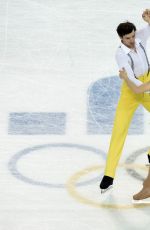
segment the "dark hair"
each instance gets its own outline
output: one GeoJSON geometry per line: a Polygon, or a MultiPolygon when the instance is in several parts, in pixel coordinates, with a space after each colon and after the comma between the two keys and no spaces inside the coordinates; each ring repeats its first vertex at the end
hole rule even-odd
{"type": "Polygon", "coordinates": [[[117,28],[118,29],[116,29],[119,36],[122,37],[127,34],[131,33],[133,30],[136,31],[136,27],[133,23],[126,21],[128,22],[120,23],[117,28]]]}

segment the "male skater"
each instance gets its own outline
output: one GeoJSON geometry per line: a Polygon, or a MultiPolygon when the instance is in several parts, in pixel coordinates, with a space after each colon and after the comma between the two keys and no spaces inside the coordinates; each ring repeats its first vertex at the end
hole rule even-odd
{"type": "MultiPolygon", "coordinates": [[[[119,69],[125,69],[127,73],[129,79],[138,86],[150,80],[150,65],[146,51],[146,44],[147,40],[150,36],[150,10],[146,9],[142,14],[143,20],[149,24],[146,27],[138,31],[133,23],[129,22],[120,23],[117,28],[117,32],[121,40],[121,44],[118,48],[116,54],[116,58],[119,69]]],[[[108,189],[112,187],[117,165],[119,161],[124,144],[127,134],[130,123],[134,113],[140,104],[142,104],[146,110],[150,111],[150,93],[138,94],[134,93],[128,86],[124,81],[120,92],[121,93],[116,112],[113,130],[107,158],[107,160],[104,175],[100,184],[101,192],[103,193],[108,189]]],[[[150,161],[150,150],[148,155],[149,163],[150,161]]]]}
{"type": "MultiPolygon", "coordinates": [[[[133,196],[133,203],[150,203],[150,163],[148,169],[148,174],[146,178],[143,183],[143,188],[138,193],[133,196]]],[[[119,71],[119,74],[120,78],[125,80],[127,84],[134,93],[138,94],[143,93],[148,91],[150,94],[150,81],[146,82],[139,86],[137,86],[129,79],[126,71],[124,70],[126,69],[123,69],[119,71]]]]}

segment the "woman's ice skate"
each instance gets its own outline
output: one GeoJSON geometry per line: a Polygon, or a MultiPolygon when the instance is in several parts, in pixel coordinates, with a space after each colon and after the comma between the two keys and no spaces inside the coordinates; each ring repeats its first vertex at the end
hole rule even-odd
{"type": "Polygon", "coordinates": [[[145,179],[143,183],[143,187],[141,191],[133,196],[133,201],[131,201],[135,204],[150,204],[150,166],[148,170],[148,175],[146,179],[145,179]]]}

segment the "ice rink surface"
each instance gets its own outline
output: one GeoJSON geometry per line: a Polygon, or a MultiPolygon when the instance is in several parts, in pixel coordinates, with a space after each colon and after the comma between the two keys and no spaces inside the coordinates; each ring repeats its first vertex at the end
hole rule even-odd
{"type": "MultiPolygon", "coordinates": [[[[101,229],[124,230],[128,229],[135,230],[146,230],[150,224],[150,206],[134,206],[131,202],[133,194],[141,188],[143,179],[147,173],[145,165],[147,161],[146,154],[149,147],[150,123],[149,114],[140,107],[136,113],[131,125],[117,171],[113,190],[109,196],[102,196],[99,189],[99,183],[103,174],[106,156],[109,144],[114,114],[117,103],[121,81],[118,77],[118,70],[114,57],[116,49],[120,42],[116,33],[116,28],[119,23],[128,20],[136,24],[137,29],[146,25],[141,16],[143,10],[150,7],[149,0],[128,0],[124,1],[116,0],[19,0],[0,0],[0,102],[1,106],[0,115],[0,221],[0,230],[64,230],[68,229],[77,230],[96,230],[101,229]]],[[[150,39],[147,46],[148,55],[150,58],[150,39]]]]}

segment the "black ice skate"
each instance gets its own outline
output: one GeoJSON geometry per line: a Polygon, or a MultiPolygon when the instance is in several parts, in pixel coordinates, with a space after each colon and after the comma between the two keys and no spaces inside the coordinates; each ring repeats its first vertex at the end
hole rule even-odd
{"type": "Polygon", "coordinates": [[[148,164],[147,162],[146,166],[150,166],[150,155],[149,154],[147,155],[148,159],[148,164]]]}
{"type": "Polygon", "coordinates": [[[113,187],[113,178],[108,176],[104,176],[100,184],[101,193],[103,193],[107,191],[113,187]]]}

